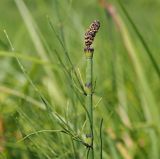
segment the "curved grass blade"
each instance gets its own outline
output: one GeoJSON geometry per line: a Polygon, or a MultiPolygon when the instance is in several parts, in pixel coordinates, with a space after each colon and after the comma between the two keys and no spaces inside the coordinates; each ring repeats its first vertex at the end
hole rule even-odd
{"type": "Polygon", "coordinates": [[[149,48],[145,40],[135,24],[131,17],[122,3],[121,0],[118,0],[118,2],[121,8],[128,20],[132,26],[132,27],[140,40],[142,44],[148,55],[150,60],[151,60],[151,62],[159,77],[160,77],[160,69],[154,57],[153,58],[153,54],[149,48]]]}
{"type": "Polygon", "coordinates": [[[4,93],[15,96],[19,98],[23,99],[28,102],[34,105],[43,110],[45,110],[45,106],[43,104],[36,100],[31,97],[19,92],[16,90],[10,88],[3,85],[4,86],[0,85],[0,92],[3,93],[4,93]]]}
{"type": "Polygon", "coordinates": [[[0,51],[0,56],[5,57],[11,57],[11,58],[16,56],[21,59],[32,62],[37,64],[44,65],[50,65],[51,67],[51,64],[50,64],[46,61],[40,59],[36,57],[25,55],[23,55],[17,52],[11,53],[7,51],[0,51]]]}
{"type": "MultiPolygon", "coordinates": [[[[19,1],[20,0],[14,0],[18,10],[23,20],[27,30],[33,43],[36,50],[41,59],[46,61],[48,62],[52,61],[51,60],[48,56],[45,46],[43,44],[42,37],[40,33],[39,28],[32,15],[27,6],[23,0],[19,1]]],[[[58,90],[56,91],[52,91],[52,96],[57,103],[64,104],[62,103],[63,99],[63,96],[61,92],[59,91],[60,89],[57,82],[56,81],[55,76],[52,70],[46,65],[44,65],[44,69],[47,75],[52,82],[50,84],[50,90],[58,90]]]]}

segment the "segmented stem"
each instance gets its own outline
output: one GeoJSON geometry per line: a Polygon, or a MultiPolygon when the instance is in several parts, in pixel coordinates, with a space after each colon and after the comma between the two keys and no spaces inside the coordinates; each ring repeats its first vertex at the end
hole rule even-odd
{"type": "Polygon", "coordinates": [[[84,50],[86,59],[86,82],[85,86],[86,96],[86,107],[88,111],[89,125],[89,132],[90,133],[86,134],[86,141],[87,139],[86,145],[88,148],[89,149],[88,151],[89,158],[94,159],[94,138],[93,121],[93,81],[92,83],[93,77],[93,56],[94,50],[91,46],[93,42],[97,32],[98,32],[100,26],[100,22],[97,20],[95,20],[90,26],[87,30],[85,34],[85,46],[84,50]],[[90,150],[91,150],[91,154],[89,154],[89,150],[90,150]]]}
{"type": "Polygon", "coordinates": [[[85,85],[86,95],[87,93],[86,98],[86,104],[89,114],[90,119],[89,132],[90,133],[86,134],[86,137],[89,142],[86,144],[88,144],[88,148],[91,148],[91,158],[94,159],[93,141],[94,140],[93,123],[93,92],[92,87],[93,71],[93,55],[94,49],[88,48],[86,50],[85,48],[86,62],[86,83],[85,85]]]}

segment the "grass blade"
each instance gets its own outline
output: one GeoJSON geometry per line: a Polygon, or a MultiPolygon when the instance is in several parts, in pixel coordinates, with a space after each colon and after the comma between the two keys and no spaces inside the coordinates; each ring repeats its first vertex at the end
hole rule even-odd
{"type": "Polygon", "coordinates": [[[153,54],[149,48],[145,40],[135,24],[132,19],[128,12],[122,3],[121,0],[118,0],[118,2],[125,15],[130,23],[135,32],[142,44],[148,55],[149,59],[150,59],[153,66],[159,77],[160,79],[160,69],[157,62],[156,61],[153,55],[153,54]]]}

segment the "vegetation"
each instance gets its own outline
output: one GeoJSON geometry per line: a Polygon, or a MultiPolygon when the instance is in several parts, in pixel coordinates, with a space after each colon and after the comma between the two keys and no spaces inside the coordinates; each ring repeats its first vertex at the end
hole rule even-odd
{"type": "Polygon", "coordinates": [[[160,4],[158,0],[141,0],[137,1],[117,0],[83,0],[79,1],[65,0],[1,0],[0,5],[0,61],[1,65],[0,70],[0,159],[82,159],[86,158],[97,159],[160,159],[160,143],[160,128],[159,124],[160,118],[160,102],[159,98],[160,90],[160,68],[159,61],[160,57],[159,50],[159,29],[160,25],[159,18],[160,12],[159,10],[160,4]],[[93,53],[89,43],[85,43],[86,29],[96,18],[100,21],[101,26],[94,40],[94,59],[87,57],[93,53]],[[94,63],[92,66],[92,59],[94,63]],[[84,49],[86,44],[85,53],[84,49]]]}

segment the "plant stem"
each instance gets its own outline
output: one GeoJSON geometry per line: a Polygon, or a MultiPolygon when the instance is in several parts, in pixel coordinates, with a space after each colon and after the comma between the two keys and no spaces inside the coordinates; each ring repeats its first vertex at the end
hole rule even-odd
{"type": "Polygon", "coordinates": [[[94,49],[92,48],[87,48],[85,49],[86,61],[86,82],[85,87],[87,96],[86,94],[86,106],[88,110],[89,114],[89,135],[88,133],[86,137],[91,141],[88,144],[91,149],[91,159],[94,159],[94,154],[93,141],[94,137],[93,126],[93,93],[92,86],[93,70],[93,55],[94,49]]]}
{"type": "Polygon", "coordinates": [[[91,46],[94,40],[95,36],[98,31],[100,27],[100,22],[98,20],[94,20],[93,22],[88,29],[85,34],[85,46],[84,50],[86,58],[86,82],[85,86],[86,98],[86,104],[87,114],[89,121],[89,134],[86,134],[86,145],[88,149],[87,158],[88,159],[88,155],[90,159],[94,159],[94,138],[93,121],[93,84],[92,80],[93,76],[93,54],[94,50],[91,46]],[[91,151],[91,155],[89,155],[90,149],[91,151]]]}

